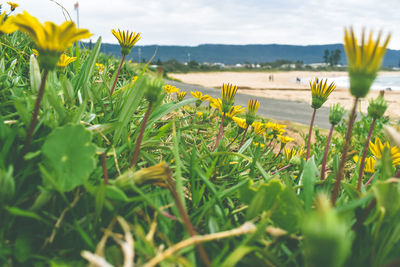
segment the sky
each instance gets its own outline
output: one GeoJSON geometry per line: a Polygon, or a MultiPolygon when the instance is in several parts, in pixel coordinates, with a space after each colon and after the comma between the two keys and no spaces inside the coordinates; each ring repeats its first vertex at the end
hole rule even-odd
{"type": "MultiPolygon", "coordinates": [[[[193,46],[201,44],[282,44],[305,45],[343,43],[344,27],[353,26],[356,33],[360,33],[363,27],[377,34],[382,29],[384,34],[392,33],[392,37],[388,47],[392,49],[400,49],[400,0],[280,0],[275,1],[247,0],[93,0],[54,0],[67,9],[73,21],[77,22],[77,13],[74,7],[75,2],[79,2],[79,27],[89,29],[94,35],[91,40],[96,41],[100,35],[106,43],[118,43],[111,33],[111,29],[128,30],[141,33],[142,38],[136,45],[189,45],[193,46]]],[[[37,17],[42,21],[52,21],[56,23],[62,23],[65,19],[61,7],[51,0],[13,0],[20,5],[18,12],[25,10],[37,17]]],[[[0,1],[3,5],[3,10],[7,6],[6,1],[0,1]]]]}

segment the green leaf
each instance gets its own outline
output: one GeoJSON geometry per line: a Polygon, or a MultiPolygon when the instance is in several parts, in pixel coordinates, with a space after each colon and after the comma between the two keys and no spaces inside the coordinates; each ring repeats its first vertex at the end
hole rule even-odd
{"type": "Polygon", "coordinates": [[[247,187],[245,186],[240,189],[240,199],[245,203],[249,205],[246,215],[246,219],[248,220],[255,217],[259,215],[263,212],[274,208],[279,204],[279,196],[283,190],[283,186],[280,180],[274,179],[266,183],[262,182],[255,186],[254,186],[252,182],[250,181],[247,187]]]}
{"type": "Polygon", "coordinates": [[[32,255],[32,240],[26,236],[22,234],[20,234],[17,238],[15,242],[14,249],[14,256],[17,260],[19,263],[23,263],[27,261],[32,255]]]}
{"type": "Polygon", "coordinates": [[[225,267],[236,266],[236,265],[242,258],[248,254],[253,251],[255,251],[258,249],[255,247],[241,246],[237,248],[236,248],[226,259],[221,266],[221,267],[225,267]]]}
{"type": "Polygon", "coordinates": [[[271,217],[271,219],[275,222],[277,226],[286,230],[290,232],[294,232],[298,231],[302,223],[304,215],[304,210],[301,201],[297,196],[292,188],[286,187],[280,195],[279,205],[274,211],[271,217]]]}
{"type": "Polygon", "coordinates": [[[376,197],[377,203],[377,207],[376,212],[384,211],[386,220],[390,220],[392,216],[396,215],[396,214],[400,209],[400,191],[399,187],[400,179],[389,179],[389,180],[377,182],[372,189],[376,197]]]}
{"type": "Polygon", "coordinates": [[[115,128],[114,136],[113,141],[114,139],[114,144],[118,142],[122,134],[122,132],[131,120],[134,113],[142,101],[144,92],[145,79],[141,79],[147,67],[147,64],[139,76],[138,81],[129,86],[131,87],[127,89],[128,93],[125,97],[123,102],[121,111],[118,117],[119,126],[115,128]]]}
{"type": "Polygon", "coordinates": [[[5,209],[11,214],[20,217],[24,217],[34,219],[38,221],[45,222],[45,220],[37,214],[35,212],[23,210],[17,207],[5,207],[5,209]]]}
{"type": "Polygon", "coordinates": [[[82,184],[88,179],[90,174],[95,167],[95,157],[96,146],[91,143],[91,133],[85,129],[82,125],[65,125],[65,126],[57,128],[47,137],[45,142],[42,147],[42,153],[44,156],[44,167],[49,174],[50,174],[57,185],[57,189],[63,192],[69,191],[82,184]]]}
{"type": "Polygon", "coordinates": [[[311,210],[313,198],[314,198],[314,187],[316,180],[318,170],[313,157],[307,161],[305,165],[304,169],[301,175],[300,180],[302,181],[303,187],[302,195],[304,202],[306,211],[307,211],[311,210]]]}
{"type": "Polygon", "coordinates": [[[31,88],[32,92],[36,93],[40,90],[39,89],[41,82],[41,77],[39,65],[37,60],[35,56],[33,55],[31,55],[30,60],[29,71],[31,88]]]}
{"type": "Polygon", "coordinates": [[[82,93],[85,99],[87,98],[88,94],[90,94],[88,84],[92,84],[89,81],[89,80],[93,71],[98,55],[100,51],[101,43],[101,37],[99,37],[97,41],[87,59],[82,65],[81,69],[79,73],[73,83],[76,91],[81,90],[79,89],[83,88],[82,93]]]}
{"type": "Polygon", "coordinates": [[[106,192],[105,190],[106,197],[113,200],[122,201],[128,201],[128,198],[124,192],[125,191],[123,191],[117,187],[112,185],[108,185],[107,187],[106,185],[106,192]]]}

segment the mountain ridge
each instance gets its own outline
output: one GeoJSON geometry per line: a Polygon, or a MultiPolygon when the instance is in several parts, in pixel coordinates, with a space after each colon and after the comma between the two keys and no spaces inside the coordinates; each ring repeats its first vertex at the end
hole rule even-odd
{"type": "MultiPolygon", "coordinates": [[[[157,50],[153,63],[158,60],[165,61],[173,59],[183,62],[187,62],[193,60],[202,63],[206,62],[211,63],[235,64],[271,62],[277,60],[302,61],[306,64],[317,63],[323,62],[324,50],[332,51],[338,49],[341,51],[341,57],[340,64],[346,64],[346,61],[343,44],[309,45],[266,44],[252,44],[240,45],[218,44],[203,44],[195,46],[165,45],[155,45],[135,46],[127,58],[134,61],[145,60],[149,60],[157,50]]],[[[398,67],[400,62],[400,50],[396,50],[388,49],[384,59],[383,66],[388,67],[398,67]]],[[[116,56],[120,56],[120,46],[116,44],[103,43],[100,51],[116,56]]]]}

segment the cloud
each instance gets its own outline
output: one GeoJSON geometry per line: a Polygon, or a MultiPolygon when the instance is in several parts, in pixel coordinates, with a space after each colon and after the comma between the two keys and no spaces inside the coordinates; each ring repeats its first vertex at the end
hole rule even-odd
{"type": "MultiPolygon", "coordinates": [[[[292,0],[272,1],[250,0],[246,1],[238,0],[184,0],[151,0],[147,1],[137,0],[80,0],[80,25],[91,30],[95,34],[95,38],[102,35],[103,41],[117,43],[110,30],[114,28],[128,29],[141,32],[143,37],[139,44],[190,45],[195,45],[207,43],[248,44],[254,43],[261,44],[271,43],[292,44],[316,44],[341,43],[343,38],[343,30],[345,26],[354,25],[357,32],[363,26],[377,30],[381,29],[394,33],[389,47],[400,50],[400,38],[396,33],[398,25],[397,12],[400,8],[400,1],[396,0],[292,0]]],[[[43,20],[51,20],[59,23],[63,21],[63,17],[59,7],[48,0],[19,0],[20,6],[43,20]]],[[[73,8],[75,0],[59,0],[69,11],[75,20],[76,14],[73,8]]]]}

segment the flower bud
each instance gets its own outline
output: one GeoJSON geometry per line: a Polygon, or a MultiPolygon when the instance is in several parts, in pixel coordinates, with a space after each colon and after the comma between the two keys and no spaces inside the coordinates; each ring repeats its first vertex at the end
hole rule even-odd
{"type": "Polygon", "coordinates": [[[336,104],[330,107],[329,117],[329,120],[332,125],[337,125],[342,119],[345,113],[345,109],[339,104],[336,104]]]}
{"type": "Polygon", "coordinates": [[[371,99],[369,103],[368,110],[368,115],[375,119],[381,118],[385,112],[388,106],[388,105],[383,96],[383,92],[385,91],[381,91],[381,93],[376,99],[371,99]]]}
{"type": "Polygon", "coordinates": [[[162,80],[158,79],[147,79],[147,82],[144,94],[145,98],[150,102],[154,102],[153,103],[157,101],[161,94],[163,89],[163,84],[162,80]]]}
{"type": "Polygon", "coordinates": [[[114,185],[124,190],[129,189],[131,184],[133,183],[138,185],[151,184],[165,185],[169,174],[170,170],[168,166],[164,161],[160,163],[150,167],[141,169],[135,172],[133,169],[129,169],[121,175],[116,179],[114,185]]]}
{"type": "Polygon", "coordinates": [[[351,246],[352,240],[349,236],[350,233],[347,225],[338,215],[335,210],[331,207],[329,199],[326,195],[321,195],[317,197],[316,210],[306,217],[304,222],[303,229],[304,239],[305,243],[306,265],[312,267],[317,267],[321,266],[328,267],[337,267],[342,266],[349,254],[351,246]]]}

